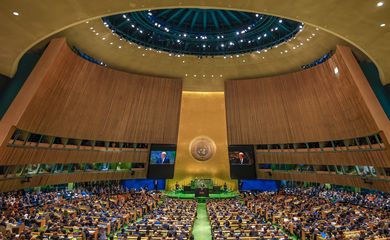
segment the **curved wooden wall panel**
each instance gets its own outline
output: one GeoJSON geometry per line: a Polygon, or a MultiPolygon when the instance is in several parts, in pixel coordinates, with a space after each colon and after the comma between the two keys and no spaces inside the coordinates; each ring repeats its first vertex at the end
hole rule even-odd
{"type": "Polygon", "coordinates": [[[382,179],[369,179],[365,180],[360,176],[353,176],[343,175],[329,174],[307,173],[296,173],[274,172],[270,173],[259,171],[257,172],[258,178],[264,179],[283,180],[309,182],[326,183],[339,185],[360,187],[367,189],[373,189],[382,191],[386,192],[390,192],[390,180],[382,179]]]}
{"type": "Polygon", "coordinates": [[[332,58],[324,63],[310,69],[294,73],[278,76],[258,79],[242,80],[230,80],[225,82],[225,97],[227,112],[228,138],[229,144],[269,144],[294,143],[343,139],[369,135],[378,132],[379,130],[364,101],[346,64],[338,49],[332,58]],[[336,66],[338,70],[337,75],[335,71],[336,66]]]}
{"type": "Polygon", "coordinates": [[[1,165],[12,165],[19,164],[17,165],[43,163],[100,163],[123,162],[128,162],[147,163],[148,161],[149,151],[128,151],[124,152],[108,151],[88,151],[66,150],[60,149],[56,150],[33,148],[4,147],[3,147],[0,147],[1,165]]]}
{"type": "MultiPolygon", "coordinates": [[[[56,51],[56,57],[50,69],[38,77],[42,78],[39,88],[34,95],[20,119],[15,125],[20,128],[36,133],[82,139],[149,143],[156,143],[177,144],[178,126],[182,88],[182,81],[178,79],[167,79],[148,76],[135,75],[100,66],[85,60],[74,53],[67,45],[65,39],[54,39],[46,51],[56,51]]],[[[41,67],[40,63],[44,63],[49,53],[45,53],[36,68],[41,67]]]]}
{"type": "Polygon", "coordinates": [[[302,153],[266,153],[256,154],[256,163],[261,164],[265,163],[267,164],[271,163],[280,164],[301,164],[328,165],[361,166],[389,167],[390,167],[390,155],[389,151],[385,150],[377,150],[379,151],[343,152],[324,152],[302,153]]]}
{"type": "Polygon", "coordinates": [[[96,181],[120,180],[123,179],[133,179],[146,178],[147,171],[135,171],[134,173],[128,172],[124,172],[106,173],[102,172],[96,173],[97,172],[66,174],[49,174],[31,177],[27,183],[25,178],[15,178],[3,180],[0,180],[0,192],[14,191],[15,190],[40,186],[56,185],[60,184],[81,182],[96,181]]]}

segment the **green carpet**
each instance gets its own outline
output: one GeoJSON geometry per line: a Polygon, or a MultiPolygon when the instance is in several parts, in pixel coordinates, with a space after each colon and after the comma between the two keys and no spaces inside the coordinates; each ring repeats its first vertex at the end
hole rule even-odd
{"type": "Polygon", "coordinates": [[[211,226],[208,217],[205,203],[198,203],[197,212],[197,218],[195,221],[193,231],[194,239],[197,240],[210,240],[212,239],[211,232],[211,226]]]}

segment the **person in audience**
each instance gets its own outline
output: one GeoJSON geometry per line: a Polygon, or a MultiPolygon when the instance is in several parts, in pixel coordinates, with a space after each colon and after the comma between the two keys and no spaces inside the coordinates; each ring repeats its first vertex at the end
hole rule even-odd
{"type": "Polygon", "coordinates": [[[309,238],[314,239],[349,239],[353,238],[360,239],[388,238],[390,226],[390,204],[389,195],[381,193],[375,194],[362,194],[343,191],[331,190],[315,187],[317,188],[287,188],[277,192],[265,192],[254,194],[244,194],[244,200],[249,208],[254,212],[259,214],[268,221],[279,224],[285,230],[303,239],[309,238]]]}
{"type": "Polygon", "coordinates": [[[285,237],[285,234],[276,227],[266,222],[253,212],[239,199],[232,199],[230,200],[211,200],[207,202],[207,209],[212,228],[213,239],[217,240],[220,239],[243,239],[251,237],[258,239],[266,237],[273,239],[290,239],[285,237]]]}
{"type": "MultiPolygon", "coordinates": [[[[192,231],[197,214],[197,201],[191,200],[170,199],[158,192],[128,190],[119,184],[103,185],[80,184],[73,190],[64,189],[45,191],[20,191],[0,193],[0,239],[123,239],[177,239],[184,240],[193,239],[192,231]]],[[[273,192],[243,192],[240,198],[208,200],[206,204],[208,215],[211,225],[213,240],[238,239],[273,239],[286,240],[295,237],[302,239],[390,239],[390,195],[386,193],[372,192],[363,194],[341,190],[326,189],[320,186],[307,188],[286,188],[273,192]]]]}
{"type": "Polygon", "coordinates": [[[5,239],[72,239],[76,238],[89,239],[107,239],[111,232],[116,232],[124,225],[129,222],[134,221],[149,209],[152,210],[156,207],[161,195],[158,193],[129,191],[118,184],[108,186],[81,186],[73,190],[64,190],[41,192],[18,192],[0,193],[0,232],[5,239]]]}
{"type": "Polygon", "coordinates": [[[135,222],[126,227],[121,233],[117,234],[118,239],[123,239],[124,235],[136,238],[137,237],[160,237],[172,239],[190,239],[192,229],[196,216],[197,203],[193,200],[181,200],[177,199],[163,198],[161,203],[152,211],[144,215],[140,221],[136,223],[135,222]]]}

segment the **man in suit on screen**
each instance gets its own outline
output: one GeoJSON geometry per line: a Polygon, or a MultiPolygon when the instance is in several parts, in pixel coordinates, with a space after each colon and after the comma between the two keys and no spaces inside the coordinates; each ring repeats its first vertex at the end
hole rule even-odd
{"type": "Polygon", "coordinates": [[[167,152],[161,152],[161,154],[159,158],[157,159],[157,163],[160,164],[169,164],[170,162],[170,160],[166,153],[167,152]]]}
{"type": "Polygon", "coordinates": [[[243,152],[239,152],[237,162],[237,164],[242,165],[249,164],[249,160],[245,155],[243,152]]]}

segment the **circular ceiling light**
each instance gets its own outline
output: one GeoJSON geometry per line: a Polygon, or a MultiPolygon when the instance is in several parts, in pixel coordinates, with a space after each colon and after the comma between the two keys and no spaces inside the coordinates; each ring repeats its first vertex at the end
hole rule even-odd
{"type": "Polygon", "coordinates": [[[246,12],[226,10],[189,8],[184,8],[180,9],[168,9],[133,12],[105,17],[102,19],[105,25],[120,37],[145,47],[176,54],[186,54],[200,56],[211,56],[239,54],[262,50],[278,45],[291,39],[299,32],[303,25],[302,23],[278,17],[260,14],[246,12]]]}

